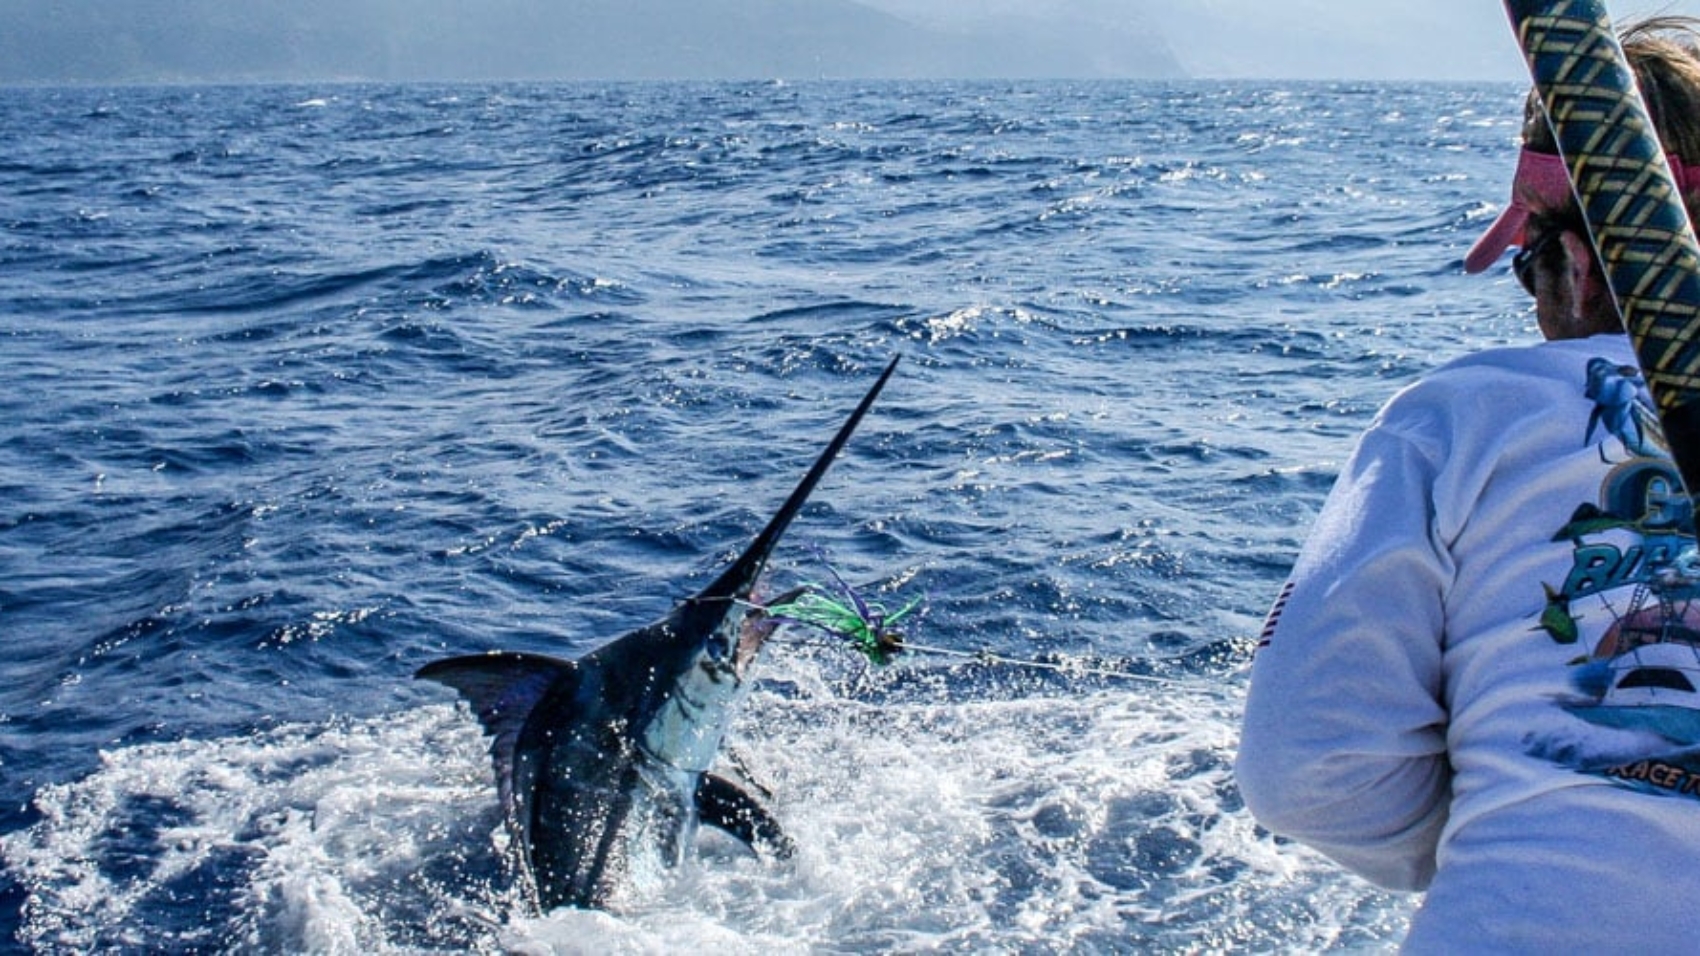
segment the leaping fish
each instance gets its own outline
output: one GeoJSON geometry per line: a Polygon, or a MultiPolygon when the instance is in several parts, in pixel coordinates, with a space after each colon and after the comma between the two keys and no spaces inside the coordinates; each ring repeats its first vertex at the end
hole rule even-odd
{"type": "Polygon", "coordinates": [[[573,660],[513,652],[453,657],[426,665],[415,676],[446,684],[461,693],[489,735],[499,798],[514,860],[538,907],[606,907],[639,869],[677,866],[692,842],[699,820],[721,828],[752,846],[787,855],[792,844],[764,804],[734,782],[711,772],[737,703],[747,694],[749,669],[778,620],[751,603],[751,593],[775,545],[889,380],[899,360],[894,357],[789,497],[739,558],[713,582],[658,621],[573,660]]]}

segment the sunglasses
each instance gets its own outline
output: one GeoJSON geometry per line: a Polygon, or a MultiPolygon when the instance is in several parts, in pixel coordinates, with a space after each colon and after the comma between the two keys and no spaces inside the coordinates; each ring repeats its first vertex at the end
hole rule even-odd
{"type": "Polygon", "coordinates": [[[1520,248],[1513,256],[1511,264],[1512,270],[1518,282],[1531,297],[1536,295],[1534,276],[1535,267],[1539,259],[1558,237],[1570,229],[1563,227],[1555,227],[1543,230],[1533,243],[1520,248]]]}

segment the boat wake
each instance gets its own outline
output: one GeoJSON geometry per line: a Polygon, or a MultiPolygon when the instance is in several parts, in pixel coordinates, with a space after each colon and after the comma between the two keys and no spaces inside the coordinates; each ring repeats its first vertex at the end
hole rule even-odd
{"type": "Polygon", "coordinates": [[[916,691],[916,670],[946,686],[970,670],[910,668],[905,693],[863,692],[885,672],[843,682],[821,661],[799,653],[771,663],[729,740],[751,776],[774,792],[773,809],[800,846],[791,862],[759,859],[730,839],[705,830],[694,862],[611,912],[560,910],[533,918],[500,862],[503,840],[483,737],[464,709],[434,704],[371,719],[296,726],[240,737],[113,750],[90,778],[38,792],[39,823],[0,840],[4,860],[28,891],[21,937],[45,950],[192,949],[384,953],[405,951],[658,952],[709,944],[734,953],[827,947],[839,952],[944,949],[1030,952],[1365,947],[1402,935],[1406,905],[1257,830],[1240,804],[1230,773],[1237,713],[1233,692],[1213,683],[1107,688],[1059,697],[1053,685],[988,684],[976,699],[953,686],[942,703],[916,691]]]}

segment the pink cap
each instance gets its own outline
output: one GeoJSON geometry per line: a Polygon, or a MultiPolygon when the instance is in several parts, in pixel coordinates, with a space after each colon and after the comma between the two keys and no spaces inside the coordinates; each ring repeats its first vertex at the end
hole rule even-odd
{"type": "Polygon", "coordinates": [[[1525,148],[1520,153],[1513,180],[1511,201],[1463,258],[1466,273],[1480,273],[1497,261],[1507,248],[1524,243],[1524,227],[1530,211],[1525,199],[1537,198],[1545,209],[1563,208],[1571,195],[1569,175],[1560,156],[1556,154],[1538,153],[1525,148]]]}
{"type": "MultiPolygon", "coordinates": [[[[1524,147],[1520,153],[1513,181],[1511,202],[1473,245],[1464,258],[1465,271],[1472,274],[1482,272],[1494,263],[1509,247],[1523,244],[1525,225],[1531,210],[1528,202],[1535,199],[1545,211],[1561,209],[1571,202],[1573,196],[1568,172],[1561,157],[1556,154],[1534,152],[1524,147]]],[[[1675,155],[1666,155],[1678,188],[1686,194],[1700,191],[1700,165],[1687,169],[1675,155]]]]}

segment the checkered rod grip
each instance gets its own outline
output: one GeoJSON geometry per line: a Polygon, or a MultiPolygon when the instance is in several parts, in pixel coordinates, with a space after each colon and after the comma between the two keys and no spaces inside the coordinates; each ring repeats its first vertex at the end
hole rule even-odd
{"type": "Polygon", "coordinates": [[[1658,408],[1667,441],[1688,489],[1700,490],[1700,251],[1666,158],[1601,0],[1505,0],[1505,5],[1542,100],[1606,276],[1658,408]]]}

